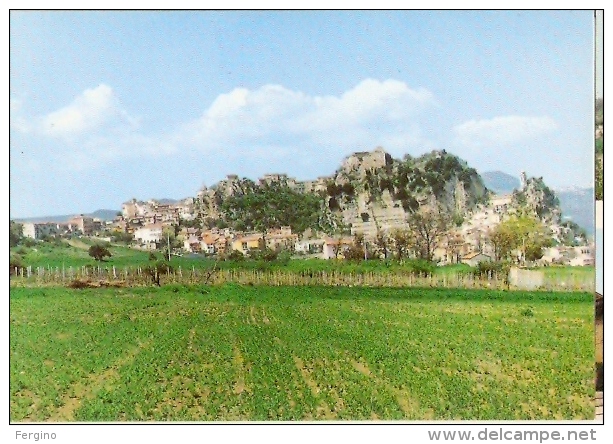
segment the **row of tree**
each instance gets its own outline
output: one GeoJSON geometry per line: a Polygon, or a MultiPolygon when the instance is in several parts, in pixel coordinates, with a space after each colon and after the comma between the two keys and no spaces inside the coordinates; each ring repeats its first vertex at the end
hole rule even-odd
{"type": "MultiPolygon", "coordinates": [[[[388,233],[380,230],[370,244],[366,242],[363,235],[359,234],[354,237],[353,245],[349,246],[343,253],[343,257],[357,260],[361,258],[376,257],[393,257],[400,260],[408,258],[416,258],[430,262],[434,260],[436,249],[445,245],[450,251],[454,248],[449,241],[452,235],[453,219],[443,212],[423,207],[407,217],[407,227],[403,229],[396,229],[388,233]]],[[[504,260],[535,261],[543,257],[544,248],[551,246],[553,243],[550,231],[537,218],[524,214],[520,214],[505,220],[485,234],[484,238],[480,240],[479,249],[487,242],[492,245],[494,254],[493,259],[497,261],[504,260]]],[[[339,244],[335,252],[338,258],[343,247],[339,244]]]]}
{"type": "MultiPolygon", "coordinates": [[[[438,209],[423,207],[407,216],[407,227],[389,232],[379,230],[372,242],[366,242],[362,234],[356,234],[352,244],[342,252],[343,247],[339,242],[335,248],[335,255],[340,257],[341,251],[345,258],[357,260],[363,258],[382,257],[386,258],[393,257],[400,260],[408,258],[418,258],[429,262],[433,261],[435,251],[444,241],[452,226],[453,221],[447,214],[438,209]]],[[[340,241],[341,233],[337,233],[340,241]]]]}

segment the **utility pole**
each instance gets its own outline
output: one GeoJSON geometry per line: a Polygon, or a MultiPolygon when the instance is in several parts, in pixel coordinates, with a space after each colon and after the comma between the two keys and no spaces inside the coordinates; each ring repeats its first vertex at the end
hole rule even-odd
{"type": "Polygon", "coordinates": [[[167,233],[168,252],[168,259],[169,263],[171,259],[170,242],[169,237],[169,233],[167,233]]]}

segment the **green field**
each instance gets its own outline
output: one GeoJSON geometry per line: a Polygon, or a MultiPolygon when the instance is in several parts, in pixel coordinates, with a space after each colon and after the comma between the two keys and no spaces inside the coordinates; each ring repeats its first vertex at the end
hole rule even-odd
{"type": "MultiPolygon", "coordinates": [[[[32,247],[21,246],[16,248],[11,248],[11,255],[17,254],[22,258],[24,266],[39,267],[81,267],[87,265],[93,265],[97,262],[88,254],[88,249],[92,243],[87,240],[72,240],[70,245],[65,241],[58,245],[51,244],[46,242],[40,242],[32,247]]],[[[146,252],[121,246],[114,245],[109,248],[112,254],[112,258],[104,263],[105,265],[121,267],[137,265],[148,261],[148,253],[146,252]]]]}
{"type": "Polygon", "coordinates": [[[62,288],[12,288],[10,295],[10,421],[144,421],[313,420],[593,419],[594,308],[592,293],[505,292],[470,290],[345,288],[339,287],[252,287],[227,284],[222,286],[69,290],[62,288]]]}
{"type": "MultiPolygon", "coordinates": [[[[396,261],[371,260],[356,262],[337,260],[309,259],[294,259],[286,263],[247,260],[238,262],[228,261],[215,261],[214,259],[196,255],[186,255],[181,257],[173,256],[170,264],[175,268],[181,267],[185,270],[195,269],[210,269],[214,266],[221,269],[268,270],[273,271],[277,270],[303,273],[324,271],[350,274],[363,273],[393,273],[410,271],[412,266],[408,263],[402,264],[396,261]]],[[[58,245],[41,242],[34,247],[19,247],[11,249],[11,255],[19,254],[25,266],[51,268],[81,267],[91,265],[113,268],[142,266],[149,264],[149,253],[119,245],[113,245],[109,247],[112,257],[100,263],[89,256],[87,251],[92,242],[88,239],[70,241],[71,245],[65,242],[58,245]]],[[[594,281],[595,277],[594,267],[551,266],[542,268],[547,279],[573,279],[581,281],[594,281]]],[[[436,267],[435,272],[439,275],[448,275],[470,273],[472,268],[464,264],[457,264],[441,267],[436,267]]],[[[161,259],[161,253],[156,252],[157,257],[161,259]]]]}

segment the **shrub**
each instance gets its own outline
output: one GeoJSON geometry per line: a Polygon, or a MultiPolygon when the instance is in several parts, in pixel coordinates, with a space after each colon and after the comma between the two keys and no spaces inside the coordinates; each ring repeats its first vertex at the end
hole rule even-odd
{"type": "Polygon", "coordinates": [[[481,261],[474,270],[473,275],[480,277],[487,277],[496,274],[500,276],[507,276],[509,269],[509,265],[507,262],[497,261],[495,262],[481,261]]]}
{"type": "Polygon", "coordinates": [[[431,276],[434,272],[436,268],[435,264],[426,260],[420,259],[416,259],[408,262],[407,264],[410,270],[414,274],[422,274],[427,276],[431,276]]]}
{"type": "Polygon", "coordinates": [[[277,263],[284,266],[288,265],[291,259],[291,254],[290,252],[286,250],[281,250],[283,251],[280,251],[277,257],[277,263]]]}
{"type": "Polygon", "coordinates": [[[110,257],[112,256],[109,250],[104,246],[97,244],[91,246],[88,251],[88,254],[92,257],[97,261],[103,261],[105,257],[110,257]]]}
{"type": "Polygon", "coordinates": [[[42,241],[47,244],[51,246],[64,247],[68,245],[64,243],[60,237],[54,236],[52,236],[48,235],[50,236],[45,236],[41,238],[42,241]]]}
{"type": "Polygon", "coordinates": [[[115,242],[122,242],[127,244],[131,243],[134,239],[134,238],[133,234],[128,233],[124,232],[115,232],[111,235],[111,239],[115,242]]]}
{"type": "Polygon", "coordinates": [[[37,244],[36,240],[29,237],[25,237],[21,243],[26,247],[32,247],[36,245],[37,244]]]}
{"type": "Polygon", "coordinates": [[[258,260],[257,260],[254,266],[254,269],[258,271],[267,271],[272,269],[272,264],[270,261],[258,260]]]}
{"type": "Polygon", "coordinates": [[[17,254],[13,254],[15,255],[11,255],[9,265],[9,271],[11,275],[17,273],[18,273],[23,269],[25,268],[25,265],[21,256],[17,254]]]}
{"type": "Polygon", "coordinates": [[[161,275],[169,273],[173,271],[172,267],[167,261],[160,260],[150,265],[146,266],[143,270],[145,274],[151,278],[153,283],[154,283],[158,286],[161,286],[160,279],[161,275]]]}
{"type": "Polygon", "coordinates": [[[15,251],[16,254],[22,256],[27,254],[28,252],[28,250],[23,246],[19,246],[15,251]]]}
{"type": "Polygon", "coordinates": [[[229,254],[225,256],[225,260],[232,261],[237,261],[235,262],[243,261],[245,260],[245,256],[241,252],[237,250],[232,250],[229,254]]]}
{"type": "Polygon", "coordinates": [[[344,258],[348,261],[354,261],[359,262],[365,259],[365,254],[363,246],[354,244],[349,247],[342,252],[344,258]]]}
{"type": "Polygon", "coordinates": [[[68,287],[74,289],[83,289],[88,288],[91,286],[89,281],[85,280],[76,279],[74,280],[68,284],[68,287]]]}
{"type": "Polygon", "coordinates": [[[265,250],[261,252],[261,259],[267,262],[272,262],[276,260],[279,254],[278,250],[274,250],[266,248],[265,250]]]}
{"type": "Polygon", "coordinates": [[[527,308],[521,311],[521,315],[525,317],[533,317],[534,315],[534,313],[532,309],[531,308],[527,308]]]}
{"type": "Polygon", "coordinates": [[[257,261],[272,262],[276,261],[279,255],[279,250],[275,250],[268,248],[262,250],[258,249],[250,250],[248,254],[249,258],[257,261]]]}

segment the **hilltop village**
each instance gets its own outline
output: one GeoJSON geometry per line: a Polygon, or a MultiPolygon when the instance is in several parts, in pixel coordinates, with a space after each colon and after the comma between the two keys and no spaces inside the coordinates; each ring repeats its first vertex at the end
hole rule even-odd
{"type": "MultiPolygon", "coordinates": [[[[580,228],[563,219],[556,196],[539,178],[528,178],[522,171],[520,188],[509,194],[496,195],[486,188],[477,172],[460,159],[444,151],[435,151],[416,158],[394,159],[380,147],[371,152],[357,152],[346,157],[334,175],[310,181],[299,181],[284,174],[266,174],[256,182],[231,174],[213,186],[200,189],[195,196],[171,203],[132,199],[124,203],[113,221],[104,221],[80,214],[64,223],[23,223],[23,235],[35,239],[51,236],[81,235],[95,237],[107,241],[123,241],[135,248],[154,251],[161,250],[174,255],[199,254],[222,257],[239,254],[246,255],[259,250],[288,251],[295,257],[332,259],[341,258],[358,242],[366,257],[388,258],[401,253],[404,245],[410,257],[411,236],[429,236],[433,238],[426,246],[428,259],[442,265],[461,262],[473,265],[483,261],[501,260],[500,241],[493,235],[496,228],[506,221],[528,215],[538,223],[548,240],[531,260],[536,265],[561,264],[582,266],[594,264],[594,247],[580,228]],[[275,187],[290,196],[316,196],[319,203],[308,223],[290,222],[283,225],[284,217],[268,218],[266,201],[259,216],[248,211],[248,197],[262,189],[270,190],[275,187]],[[418,233],[412,221],[424,221],[434,213],[437,217],[430,225],[431,233],[418,233]]],[[[526,249],[515,248],[506,253],[511,259],[526,262],[526,249]]]]}

